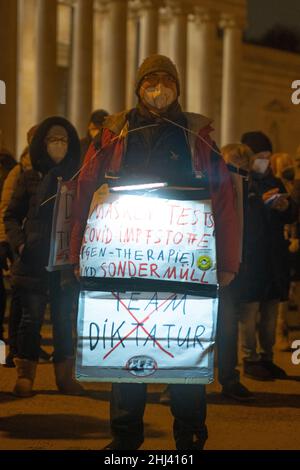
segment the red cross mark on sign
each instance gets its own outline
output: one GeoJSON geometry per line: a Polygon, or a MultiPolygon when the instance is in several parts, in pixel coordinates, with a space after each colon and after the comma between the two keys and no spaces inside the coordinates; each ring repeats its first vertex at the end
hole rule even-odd
{"type": "Polygon", "coordinates": [[[147,330],[144,326],[144,323],[156,312],[168,301],[177,296],[173,293],[168,297],[156,308],[149,313],[143,320],[139,321],[133,313],[129,309],[119,295],[114,292],[111,293],[117,301],[118,301],[137,323],[137,325],[125,336],[109,351],[106,354],[103,358],[105,360],[115,349],[121,345],[123,341],[129,337],[136,331],[138,327],[141,327],[148,337],[150,337],[153,341],[158,347],[160,349],[166,354],[174,359],[174,355],[165,349],[147,330]]]}

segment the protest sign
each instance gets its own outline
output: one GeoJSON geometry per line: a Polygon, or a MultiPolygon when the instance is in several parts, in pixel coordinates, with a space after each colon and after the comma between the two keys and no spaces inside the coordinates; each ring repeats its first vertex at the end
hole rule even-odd
{"type": "Polygon", "coordinates": [[[135,278],[158,281],[169,281],[213,285],[217,285],[215,238],[215,227],[210,200],[180,200],[129,194],[110,194],[102,188],[93,199],[83,238],[80,257],[80,274],[82,278],[130,279],[135,278]]]}
{"type": "Polygon", "coordinates": [[[69,248],[71,225],[71,218],[73,201],[75,197],[76,187],[76,181],[63,181],[59,178],[57,193],[53,212],[51,236],[49,260],[48,263],[47,270],[50,271],[58,270],[66,268],[69,264],[69,248]]]}
{"type": "Polygon", "coordinates": [[[79,301],[78,324],[78,342],[76,368],[77,378],[82,381],[141,382],[172,383],[210,383],[213,379],[213,351],[218,303],[218,298],[203,298],[192,295],[173,293],[143,292],[105,292],[81,291],[79,301]]]}

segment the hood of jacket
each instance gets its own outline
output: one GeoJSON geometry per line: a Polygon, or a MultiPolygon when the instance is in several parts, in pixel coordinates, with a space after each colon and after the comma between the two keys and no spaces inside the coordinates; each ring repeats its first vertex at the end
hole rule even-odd
{"type": "Polygon", "coordinates": [[[54,116],[46,119],[39,125],[32,139],[29,149],[32,166],[34,170],[40,172],[44,175],[50,171],[53,167],[62,168],[66,180],[72,177],[78,167],[80,159],[80,141],[76,130],[72,124],[65,118],[58,116],[54,116]],[[55,125],[63,126],[66,130],[68,135],[68,150],[66,156],[57,166],[53,161],[48,154],[45,141],[46,136],[50,128],[55,125]]]}

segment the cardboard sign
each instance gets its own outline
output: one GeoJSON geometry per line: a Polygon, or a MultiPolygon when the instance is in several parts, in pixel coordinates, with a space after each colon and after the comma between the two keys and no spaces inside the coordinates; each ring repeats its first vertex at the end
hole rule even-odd
{"type": "Polygon", "coordinates": [[[210,383],[213,379],[213,352],[218,304],[218,298],[205,298],[185,294],[149,292],[104,292],[82,291],[79,299],[77,360],[76,367],[77,379],[84,381],[187,383],[210,383]]]}
{"type": "Polygon", "coordinates": [[[217,285],[215,238],[214,231],[214,221],[210,200],[179,200],[128,194],[109,194],[103,186],[93,199],[82,243],[80,259],[80,268],[82,277],[121,279],[136,278],[159,281],[173,281],[187,283],[208,284],[217,285]]]}
{"type": "Polygon", "coordinates": [[[76,188],[76,181],[62,181],[60,178],[58,185],[57,193],[53,213],[51,237],[49,258],[47,270],[51,271],[63,269],[69,266],[69,248],[71,225],[71,221],[72,207],[75,196],[76,188]]]}

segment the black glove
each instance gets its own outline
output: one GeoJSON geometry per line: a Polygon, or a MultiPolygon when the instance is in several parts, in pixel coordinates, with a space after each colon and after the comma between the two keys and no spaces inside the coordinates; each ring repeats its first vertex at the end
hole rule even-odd
{"type": "Polygon", "coordinates": [[[1,241],[3,242],[0,242],[0,269],[8,270],[8,266],[7,262],[9,259],[12,263],[12,260],[13,258],[11,249],[9,243],[5,241],[1,241]]]}

